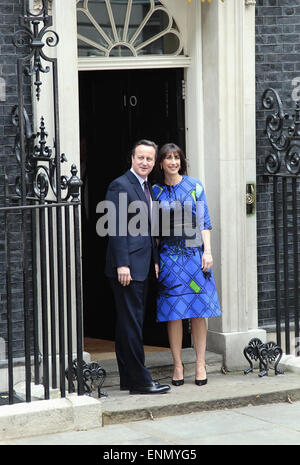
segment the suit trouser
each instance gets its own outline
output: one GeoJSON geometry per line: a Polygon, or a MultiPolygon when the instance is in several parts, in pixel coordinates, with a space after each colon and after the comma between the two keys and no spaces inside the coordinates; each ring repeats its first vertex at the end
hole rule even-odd
{"type": "Polygon", "coordinates": [[[130,285],[126,286],[122,286],[117,279],[109,279],[114,295],[116,306],[116,320],[115,343],[115,348],[118,365],[121,386],[143,386],[151,384],[152,379],[150,374],[145,366],[145,356],[143,342],[143,327],[148,280],[142,282],[138,281],[131,281],[130,285]]]}

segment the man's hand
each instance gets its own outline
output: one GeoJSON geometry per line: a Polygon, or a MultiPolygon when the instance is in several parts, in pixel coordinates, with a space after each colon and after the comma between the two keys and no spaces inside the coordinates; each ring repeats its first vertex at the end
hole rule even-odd
{"type": "Polygon", "coordinates": [[[132,279],[131,276],[130,272],[130,268],[127,266],[122,266],[117,268],[118,280],[123,286],[125,286],[129,285],[132,279]]]}
{"type": "Polygon", "coordinates": [[[156,262],[155,265],[155,273],[157,280],[159,276],[159,266],[156,262]]]}

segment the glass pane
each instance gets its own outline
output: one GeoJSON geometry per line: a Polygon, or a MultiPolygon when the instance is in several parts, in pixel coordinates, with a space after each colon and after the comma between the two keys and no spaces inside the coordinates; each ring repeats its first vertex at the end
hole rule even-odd
{"type": "Polygon", "coordinates": [[[114,18],[115,25],[118,33],[119,40],[122,40],[125,21],[128,3],[128,0],[111,0],[111,2],[110,2],[114,18]]]}
{"type": "Polygon", "coordinates": [[[89,0],[88,4],[88,8],[89,10],[96,22],[101,28],[104,32],[109,38],[110,40],[114,41],[114,38],[112,30],[111,25],[110,19],[108,14],[106,5],[105,0],[89,0]]]}
{"type": "MultiPolygon", "coordinates": [[[[169,25],[169,20],[168,15],[164,12],[160,10],[154,12],[149,19],[143,28],[141,32],[137,38],[134,42],[134,46],[137,46],[158,34],[165,29],[169,25]]],[[[161,45],[156,47],[157,53],[163,53],[163,46],[161,41],[161,45]]]]}
{"type": "Polygon", "coordinates": [[[78,34],[79,34],[90,40],[102,46],[107,47],[107,42],[91,22],[89,18],[86,14],[81,11],[78,11],[77,16],[77,25],[78,34]]]}
{"type": "Polygon", "coordinates": [[[129,56],[133,56],[132,52],[128,47],[124,46],[117,46],[113,48],[110,53],[110,56],[116,57],[129,56]]]}
{"type": "Polygon", "coordinates": [[[142,49],[138,50],[138,55],[169,54],[173,54],[178,50],[179,44],[179,38],[173,34],[169,33],[158,39],[142,49]]]}
{"type": "Polygon", "coordinates": [[[128,36],[127,40],[130,41],[136,31],[149,11],[150,9],[150,4],[149,0],[133,0],[132,5],[131,14],[129,23],[129,27],[128,36]]]}
{"type": "Polygon", "coordinates": [[[78,40],[78,56],[80,57],[84,57],[88,56],[90,57],[105,56],[105,52],[100,50],[85,43],[79,39],[78,40]]]}
{"type": "Polygon", "coordinates": [[[166,54],[173,54],[178,50],[180,43],[179,37],[178,37],[174,34],[170,33],[168,34],[167,34],[163,37],[164,43],[163,47],[165,55],[166,54]]]}

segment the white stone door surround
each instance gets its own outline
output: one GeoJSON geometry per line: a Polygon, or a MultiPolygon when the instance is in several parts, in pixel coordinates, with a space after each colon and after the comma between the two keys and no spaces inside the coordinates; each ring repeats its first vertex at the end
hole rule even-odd
{"type": "Polygon", "coordinates": [[[218,1],[202,5],[203,74],[204,128],[204,159],[206,190],[215,227],[213,232],[214,268],[222,306],[222,318],[209,320],[208,348],[224,354],[224,363],[227,369],[242,368],[245,364],[243,349],[252,337],[259,337],[264,343],[266,336],[265,331],[258,329],[256,251],[256,216],[247,216],[245,199],[246,183],[256,183],[255,84],[255,9],[253,4],[248,6],[241,0],[225,0],[224,4],[218,1]]]}
{"type": "MultiPolygon", "coordinates": [[[[186,71],[186,129],[187,153],[191,175],[201,178],[205,185],[213,225],[212,242],[215,275],[222,308],[222,317],[208,320],[208,349],[224,354],[224,365],[229,369],[242,368],[245,364],[243,348],[253,336],[265,340],[265,331],[258,329],[256,267],[256,216],[247,217],[245,200],[246,182],[255,182],[256,177],[255,166],[255,54],[254,6],[246,6],[243,0],[215,0],[210,3],[194,0],[190,3],[186,0],[160,0],[170,11],[183,35],[185,56],[181,57],[181,65],[186,71]]],[[[59,66],[59,91],[61,135],[61,147],[70,162],[80,166],[79,135],[78,70],[88,66],[87,58],[84,63],[77,60],[77,33],[76,0],[64,0],[62,9],[60,0],[52,0],[52,9],[55,29],[60,37],[60,44],[56,49],[59,66]]],[[[145,67],[160,67],[157,60],[150,58],[143,62],[145,67]]],[[[173,61],[167,57],[163,67],[176,66],[177,56],[173,61]]]]}

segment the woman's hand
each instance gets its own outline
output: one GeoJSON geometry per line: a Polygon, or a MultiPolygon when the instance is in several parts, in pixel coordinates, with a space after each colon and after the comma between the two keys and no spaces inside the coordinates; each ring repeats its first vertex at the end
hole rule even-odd
{"type": "Polygon", "coordinates": [[[156,262],[155,265],[155,271],[156,279],[158,279],[159,275],[159,266],[156,262]]]}
{"type": "Polygon", "coordinates": [[[208,251],[204,251],[202,257],[202,270],[203,272],[207,272],[211,267],[212,269],[213,263],[213,259],[211,254],[212,253],[208,251]]]}
{"type": "Polygon", "coordinates": [[[201,231],[203,242],[204,251],[202,257],[202,270],[203,272],[207,272],[213,265],[213,259],[211,254],[210,235],[210,230],[203,230],[201,231]]]}

